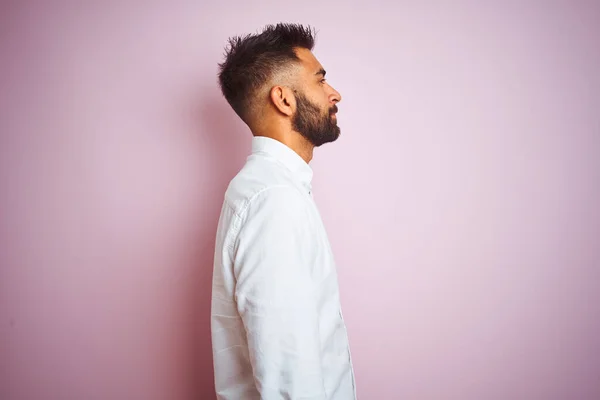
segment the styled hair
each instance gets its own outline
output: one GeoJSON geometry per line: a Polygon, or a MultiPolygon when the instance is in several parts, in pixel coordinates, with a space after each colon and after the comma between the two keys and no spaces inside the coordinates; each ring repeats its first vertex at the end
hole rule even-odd
{"type": "Polygon", "coordinates": [[[313,49],[316,35],[315,30],[309,26],[305,27],[299,24],[281,23],[266,26],[261,33],[249,35],[230,37],[225,52],[225,61],[219,64],[219,71],[218,78],[220,87],[224,97],[239,117],[247,123],[250,118],[253,104],[257,99],[258,92],[267,81],[277,72],[283,70],[299,60],[295,52],[295,48],[313,49]]]}

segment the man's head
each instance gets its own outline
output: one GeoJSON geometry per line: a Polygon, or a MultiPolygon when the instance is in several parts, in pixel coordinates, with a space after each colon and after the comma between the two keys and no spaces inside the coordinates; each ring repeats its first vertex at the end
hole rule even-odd
{"type": "Polygon", "coordinates": [[[279,24],[267,26],[260,34],[230,38],[224,61],[220,66],[219,81],[224,96],[234,110],[255,134],[276,129],[290,130],[301,135],[315,147],[336,140],[340,133],[335,114],[338,110],[336,105],[341,99],[341,95],[325,81],[325,71],[312,52],[314,45],[315,34],[313,30],[296,24],[279,24]]]}

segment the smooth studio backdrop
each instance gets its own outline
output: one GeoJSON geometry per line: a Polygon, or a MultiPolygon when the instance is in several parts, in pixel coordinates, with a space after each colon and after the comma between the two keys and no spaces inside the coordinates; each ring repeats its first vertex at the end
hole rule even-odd
{"type": "Polygon", "coordinates": [[[4,400],[73,399],[173,400],[214,398],[209,329],[210,291],[215,230],[225,187],[249,154],[251,135],[220,95],[216,82],[217,66],[228,36],[254,32],[266,24],[284,21],[311,24],[319,30],[315,53],[327,70],[330,83],[341,92],[339,141],[314,151],[314,192],[335,251],[360,400],[592,400],[600,398],[600,4],[591,1],[453,2],[349,1],[255,2],[229,0],[126,4],[118,2],[3,2],[0,8],[0,263],[0,398],[4,400]]]}

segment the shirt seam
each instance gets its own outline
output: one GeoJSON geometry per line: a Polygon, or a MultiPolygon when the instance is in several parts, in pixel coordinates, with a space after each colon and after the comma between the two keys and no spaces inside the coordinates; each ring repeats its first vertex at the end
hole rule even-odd
{"type": "Polygon", "coordinates": [[[230,204],[226,202],[227,206],[232,210],[235,217],[230,235],[228,235],[231,239],[227,245],[227,248],[232,251],[234,250],[234,244],[238,237],[240,232],[241,222],[246,214],[249,207],[255,200],[259,196],[263,193],[269,190],[274,189],[279,189],[283,188],[290,189],[300,194],[302,193],[296,188],[292,185],[286,184],[282,184],[280,185],[274,185],[263,188],[246,200],[242,208],[239,212],[230,204]]]}

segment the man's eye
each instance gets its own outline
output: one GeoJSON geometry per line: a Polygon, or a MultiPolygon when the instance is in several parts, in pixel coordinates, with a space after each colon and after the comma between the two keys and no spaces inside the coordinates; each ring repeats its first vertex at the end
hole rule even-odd
{"type": "Polygon", "coordinates": [[[326,79],[323,79],[319,82],[321,83],[325,83],[326,79]]]}

